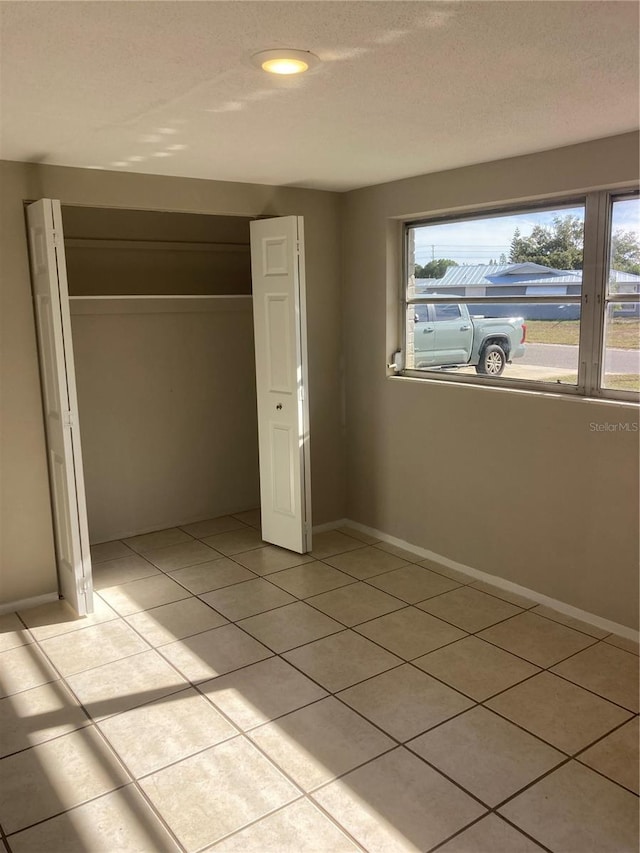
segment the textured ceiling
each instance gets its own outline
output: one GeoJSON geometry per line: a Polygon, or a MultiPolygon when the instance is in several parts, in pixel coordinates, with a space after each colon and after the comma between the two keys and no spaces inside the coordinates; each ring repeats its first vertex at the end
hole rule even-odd
{"type": "Polygon", "coordinates": [[[571,0],[543,2],[366,2],[321,0],[202,2],[0,2],[2,37],[0,90],[2,114],[0,157],[5,159],[237,181],[293,185],[342,190],[612,135],[637,128],[639,95],[638,3],[571,0]],[[279,79],[253,68],[248,59],[255,51],[282,46],[311,50],[323,60],[318,70],[301,78],[279,79]]]}

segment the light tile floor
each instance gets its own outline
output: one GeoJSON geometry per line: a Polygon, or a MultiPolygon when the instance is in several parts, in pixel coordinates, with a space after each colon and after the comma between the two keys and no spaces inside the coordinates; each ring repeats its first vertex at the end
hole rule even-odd
{"type": "Polygon", "coordinates": [[[79,621],[62,602],[0,617],[0,822],[4,847],[14,853],[64,853],[146,851],[244,851],[284,853],[307,851],[440,851],[444,853],[636,853],[638,846],[638,650],[632,643],[382,543],[349,528],[316,535],[311,557],[292,554],[260,541],[258,513],[254,511],[94,546],[95,614],[79,621]]]}

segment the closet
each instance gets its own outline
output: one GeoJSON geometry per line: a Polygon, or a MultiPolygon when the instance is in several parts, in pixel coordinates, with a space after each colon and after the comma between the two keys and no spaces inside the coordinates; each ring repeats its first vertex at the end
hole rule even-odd
{"type": "Polygon", "coordinates": [[[270,219],[63,206],[58,200],[42,199],[27,206],[31,268],[37,326],[58,574],[61,592],[80,613],[92,612],[89,545],[250,509],[261,503],[263,540],[303,553],[311,549],[311,528],[303,220],[295,215],[270,219]]]}
{"type": "Polygon", "coordinates": [[[250,263],[249,222],[247,218],[62,206],[62,214],[90,542],[94,544],[256,507],[259,503],[258,447],[250,263]]]}

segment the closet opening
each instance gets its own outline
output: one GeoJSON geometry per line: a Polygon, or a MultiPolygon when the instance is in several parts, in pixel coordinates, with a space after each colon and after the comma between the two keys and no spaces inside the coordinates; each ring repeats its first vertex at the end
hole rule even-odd
{"type": "Polygon", "coordinates": [[[252,302],[249,217],[227,216],[62,205],[62,215],[90,545],[94,545],[256,509],[259,504],[258,432],[252,302]]]}
{"type": "MultiPolygon", "coordinates": [[[[80,616],[93,611],[90,545],[99,546],[102,560],[116,560],[121,554],[186,544],[192,564],[272,544],[302,554],[311,550],[310,448],[303,217],[259,218],[61,205],[57,199],[41,199],[26,206],[59,590],[80,616]],[[238,529],[242,542],[226,543],[215,537],[238,529]]],[[[183,558],[167,553],[173,563],[183,558]]]]}

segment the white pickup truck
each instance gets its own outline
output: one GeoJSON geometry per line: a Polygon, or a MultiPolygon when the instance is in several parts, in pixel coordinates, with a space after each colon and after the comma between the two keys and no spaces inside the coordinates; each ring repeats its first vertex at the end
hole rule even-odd
{"type": "Polygon", "coordinates": [[[507,363],[524,355],[526,334],[526,327],[523,318],[496,318],[472,317],[466,304],[437,302],[425,304],[414,304],[414,356],[416,369],[474,366],[477,373],[493,376],[501,376],[507,363]]]}

